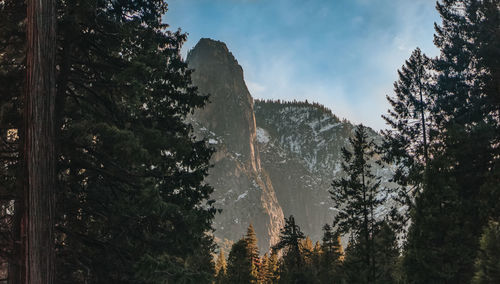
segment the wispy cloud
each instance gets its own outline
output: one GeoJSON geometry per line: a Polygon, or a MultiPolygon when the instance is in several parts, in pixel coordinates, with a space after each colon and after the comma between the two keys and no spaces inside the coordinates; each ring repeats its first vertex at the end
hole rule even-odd
{"type": "Polygon", "coordinates": [[[438,54],[432,44],[433,24],[437,19],[433,1],[425,0],[341,0],[337,1],[297,0],[172,0],[166,19],[174,28],[180,27],[191,34],[185,48],[190,48],[202,37],[211,37],[225,42],[243,67],[248,87],[255,98],[292,99],[316,101],[330,107],[338,116],[379,129],[386,128],[381,116],[389,108],[384,95],[392,93],[392,82],[397,79],[397,71],[417,45],[432,56],[438,54]]]}

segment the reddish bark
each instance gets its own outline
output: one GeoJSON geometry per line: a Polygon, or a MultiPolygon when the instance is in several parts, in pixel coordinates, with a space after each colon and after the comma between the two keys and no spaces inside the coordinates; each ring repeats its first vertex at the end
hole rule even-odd
{"type": "Polygon", "coordinates": [[[25,203],[27,212],[25,252],[26,272],[25,283],[37,284],[54,283],[54,221],[56,176],[55,171],[55,150],[54,123],[56,84],[55,68],[56,46],[56,21],[55,10],[56,0],[29,0],[27,10],[27,84],[24,109],[25,130],[24,141],[24,155],[25,177],[24,190],[27,198],[25,203]]]}

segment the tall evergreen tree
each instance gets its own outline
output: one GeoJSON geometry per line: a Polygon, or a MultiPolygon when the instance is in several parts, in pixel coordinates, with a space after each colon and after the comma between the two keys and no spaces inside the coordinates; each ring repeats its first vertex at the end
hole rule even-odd
{"type": "Polygon", "coordinates": [[[376,283],[385,284],[396,283],[396,277],[399,253],[396,240],[396,236],[394,232],[387,222],[382,222],[376,229],[373,238],[374,253],[372,257],[373,268],[367,266],[365,258],[366,240],[362,236],[358,236],[355,240],[350,242],[346,252],[342,268],[342,272],[347,283],[376,283]],[[373,269],[374,273],[371,279],[367,281],[367,272],[373,269]]]}
{"type": "Polygon", "coordinates": [[[54,231],[56,180],[55,125],[56,69],[56,24],[57,20],[55,0],[47,0],[41,1],[27,0],[27,60],[26,65],[27,73],[24,103],[24,148],[23,163],[25,175],[24,182],[24,201],[26,206],[25,221],[27,232],[24,244],[26,251],[26,283],[55,283],[55,258],[54,231]]]}
{"type": "Polygon", "coordinates": [[[267,275],[266,280],[264,283],[278,283],[280,278],[280,262],[277,251],[272,250],[269,256],[268,263],[267,267],[266,268],[267,273],[265,274],[267,275]]]}
{"type": "Polygon", "coordinates": [[[227,273],[227,264],[223,249],[220,249],[220,250],[215,266],[215,283],[218,284],[222,284],[226,283],[227,273]]]}
{"type": "Polygon", "coordinates": [[[356,241],[356,250],[359,250],[363,257],[364,271],[360,271],[364,278],[365,283],[370,283],[374,281],[375,275],[374,251],[373,236],[376,229],[379,223],[374,213],[375,209],[384,202],[380,189],[380,179],[373,174],[371,169],[371,165],[374,161],[374,143],[368,139],[366,128],[361,124],[356,130],[354,136],[349,139],[350,145],[352,152],[343,147],[342,152],[343,158],[342,167],[344,176],[332,182],[333,190],[330,190],[331,196],[335,203],[342,206],[340,211],[335,218],[334,225],[337,226],[340,233],[349,233],[351,236],[351,242],[356,241]]]}
{"type": "Polygon", "coordinates": [[[500,283],[500,223],[491,221],[486,228],[480,240],[480,245],[478,255],[475,264],[475,274],[472,283],[477,284],[496,283],[500,283]]]}
{"type": "Polygon", "coordinates": [[[232,246],[229,256],[228,273],[227,277],[230,283],[258,283],[259,279],[259,274],[261,261],[259,256],[259,252],[257,244],[258,243],[256,235],[252,224],[250,224],[244,237],[232,246]]]}
{"type": "Polygon", "coordinates": [[[341,270],[343,251],[340,241],[340,235],[336,232],[334,232],[331,226],[327,224],[323,228],[323,235],[321,247],[321,254],[320,261],[318,265],[319,274],[318,277],[321,283],[342,283],[341,270]]]}
{"type": "Polygon", "coordinates": [[[282,272],[280,276],[280,283],[306,283],[303,267],[304,261],[301,248],[301,243],[305,236],[296,223],[294,218],[292,215],[288,218],[285,217],[285,226],[281,229],[279,242],[272,247],[273,251],[283,250],[283,264],[282,272]]]}
{"type": "Polygon", "coordinates": [[[229,254],[228,261],[227,278],[229,283],[251,283],[256,280],[252,274],[252,264],[250,255],[248,253],[246,240],[244,238],[237,241],[239,242],[234,243],[229,254]]]}
{"type": "MultiPolygon", "coordinates": [[[[211,254],[213,247],[211,237],[207,235],[215,212],[210,203],[206,202],[213,188],[202,183],[209,169],[208,161],[212,153],[204,141],[196,141],[191,133],[192,127],[185,123],[185,118],[194,108],[203,106],[207,98],[198,94],[191,84],[190,73],[180,55],[180,49],[187,36],[179,32],[170,32],[161,20],[167,9],[165,1],[93,1],[72,0],[58,2],[57,15],[57,90],[55,103],[58,165],[57,220],[57,278],[60,283],[138,283],[210,281],[213,271],[211,254]]],[[[10,129],[17,130],[18,138],[8,145],[2,144],[1,148],[13,154],[9,157],[2,155],[1,159],[9,164],[7,169],[1,168],[2,184],[17,197],[23,194],[18,184],[23,172],[18,162],[24,155],[18,144],[24,140],[19,113],[23,111],[22,98],[23,72],[27,66],[24,54],[27,47],[21,37],[25,32],[26,6],[20,1],[6,0],[0,4],[2,53],[0,69],[1,93],[1,134],[3,138],[10,129]]],[[[13,248],[11,261],[22,255],[22,248],[13,248]]],[[[21,222],[15,222],[14,232],[21,232],[21,222]]],[[[15,270],[23,265],[11,265],[15,270]]]]}
{"type": "MultiPolygon", "coordinates": [[[[500,41],[500,3],[495,0],[483,0],[481,5],[478,8],[476,20],[474,24],[475,28],[476,40],[480,44],[476,46],[477,50],[477,67],[481,80],[481,88],[485,101],[484,112],[489,114],[493,125],[495,126],[493,137],[493,145],[499,145],[500,141],[500,41]]],[[[493,161],[491,167],[488,179],[481,190],[481,197],[484,201],[481,207],[487,208],[491,208],[491,218],[496,219],[500,219],[500,205],[494,201],[500,199],[500,147],[494,147],[493,161]]]]}
{"type": "MultiPolygon", "coordinates": [[[[384,139],[382,147],[384,151],[386,160],[396,166],[395,172],[392,180],[400,186],[398,190],[399,202],[412,209],[415,195],[423,190],[424,180],[424,170],[429,158],[429,148],[435,134],[432,127],[431,118],[429,113],[433,105],[431,72],[432,68],[431,60],[417,48],[398,72],[399,78],[394,84],[394,97],[386,96],[392,108],[386,116],[382,116],[392,129],[382,131],[384,139]]],[[[407,221],[409,216],[402,220],[407,221]]]]}
{"type": "Polygon", "coordinates": [[[365,255],[365,251],[368,246],[364,243],[365,239],[361,236],[357,236],[355,239],[351,239],[346,247],[344,260],[342,264],[342,278],[348,283],[374,283],[372,282],[367,282],[373,280],[368,280],[371,267],[369,267],[370,263],[367,262],[365,255]]]}
{"type": "Polygon", "coordinates": [[[399,250],[397,241],[397,237],[394,231],[391,227],[388,222],[383,222],[374,234],[375,257],[374,255],[376,267],[375,268],[376,272],[375,283],[385,284],[397,283],[397,277],[396,272],[399,259],[399,250]]]}
{"type": "Polygon", "coordinates": [[[252,224],[251,223],[247,229],[247,232],[244,238],[246,242],[247,255],[248,255],[250,263],[251,263],[251,275],[254,282],[258,280],[259,271],[260,267],[260,259],[258,247],[258,242],[256,234],[252,224]]]}
{"type": "Polygon", "coordinates": [[[269,277],[267,268],[269,264],[269,258],[267,253],[266,252],[262,258],[261,258],[259,266],[259,271],[258,282],[261,283],[266,283],[269,277]]]}
{"type": "MultiPolygon", "coordinates": [[[[474,0],[449,0],[438,2],[437,8],[443,20],[442,25],[436,25],[435,44],[442,52],[434,62],[434,72],[438,75],[433,90],[435,98],[431,112],[436,134],[432,151],[432,158],[427,167],[428,171],[425,189],[416,200],[416,208],[412,215],[412,226],[408,238],[408,249],[405,264],[409,279],[416,283],[440,282],[445,283],[470,283],[481,229],[494,208],[488,200],[494,196],[495,186],[491,187],[488,182],[495,173],[495,153],[497,146],[498,113],[492,109],[491,99],[491,76],[496,73],[485,61],[483,50],[496,50],[490,48],[482,49],[494,42],[499,27],[494,25],[490,26],[488,36],[484,34],[485,22],[491,22],[480,14],[492,3],[490,1],[474,0]]],[[[493,15],[493,19],[497,18],[500,10],[497,2],[492,9],[488,9],[493,15]]]]}
{"type": "Polygon", "coordinates": [[[318,241],[317,241],[314,246],[312,256],[312,261],[313,265],[316,269],[317,271],[317,273],[319,276],[321,263],[323,252],[321,243],[318,241]]]}
{"type": "Polygon", "coordinates": [[[302,255],[306,266],[312,266],[313,260],[313,253],[314,247],[312,241],[307,235],[305,239],[301,241],[300,250],[301,248],[301,253],[302,255]]]}

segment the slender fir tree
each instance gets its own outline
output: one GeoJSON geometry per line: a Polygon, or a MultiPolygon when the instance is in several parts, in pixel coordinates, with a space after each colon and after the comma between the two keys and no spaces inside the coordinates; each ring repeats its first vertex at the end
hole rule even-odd
{"type": "Polygon", "coordinates": [[[288,218],[285,217],[285,226],[281,229],[279,242],[272,247],[273,251],[283,250],[283,260],[280,278],[280,283],[291,283],[296,282],[300,283],[304,282],[305,275],[303,269],[304,261],[301,248],[301,243],[305,238],[305,236],[296,223],[294,218],[292,215],[288,218]]]}
{"type": "MultiPolygon", "coordinates": [[[[384,160],[396,166],[392,181],[399,185],[397,191],[400,203],[409,209],[413,207],[415,195],[423,190],[425,182],[425,168],[429,158],[429,148],[435,134],[433,128],[429,112],[433,106],[431,69],[432,71],[432,61],[417,48],[398,72],[399,78],[394,84],[394,97],[386,96],[391,106],[387,116],[382,116],[392,129],[381,131],[384,138],[382,147],[384,154],[384,160]]],[[[410,216],[404,216],[402,227],[403,229],[410,216]]],[[[404,211],[409,214],[410,210],[404,211]]]]}
{"type": "Polygon", "coordinates": [[[220,250],[215,266],[215,283],[218,284],[225,284],[227,279],[227,264],[223,249],[220,249],[220,250]]]}
{"type": "Polygon", "coordinates": [[[395,232],[388,222],[383,222],[377,230],[374,235],[375,257],[374,255],[376,265],[375,270],[376,270],[375,283],[385,284],[397,283],[397,277],[396,273],[400,254],[397,241],[397,237],[395,232]]]}
{"type": "Polygon", "coordinates": [[[251,283],[256,280],[253,275],[251,257],[248,252],[247,247],[247,243],[244,238],[237,241],[239,242],[234,243],[229,254],[228,261],[227,278],[229,283],[251,283]]]}
{"type": "Polygon", "coordinates": [[[256,234],[252,224],[251,223],[247,229],[247,232],[244,238],[246,242],[247,255],[248,255],[250,263],[251,263],[251,277],[253,282],[259,281],[258,280],[258,278],[260,266],[260,259],[258,246],[258,242],[256,234]]]}
{"type": "Polygon", "coordinates": [[[356,242],[355,248],[363,255],[364,270],[359,273],[365,276],[364,282],[369,283],[374,282],[375,276],[374,249],[373,236],[379,224],[374,213],[375,209],[384,202],[385,199],[381,193],[380,183],[380,179],[373,174],[371,169],[375,154],[373,141],[369,140],[365,127],[361,124],[356,130],[354,136],[349,139],[351,152],[345,148],[342,149],[343,160],[342,167],[344,176],[332,182],[333,189],[330,190],[331,196],[335,203],[342,207],[335,219],[334,224],[340,233],[350,234],[350,240],[356,242]]]}
{"type": "Polygon", "coordinates": [[[319,275],[318,276],[320,283],[342,283],[342,277],[341,268],[343,256],[343,250],[342,246],[340,242],[340,235],[336,232],[334,232],[331,226],[327,224],[323,228],[323,235],[321,247],[321,254],[320,261],[318,264],[319,275]]]}

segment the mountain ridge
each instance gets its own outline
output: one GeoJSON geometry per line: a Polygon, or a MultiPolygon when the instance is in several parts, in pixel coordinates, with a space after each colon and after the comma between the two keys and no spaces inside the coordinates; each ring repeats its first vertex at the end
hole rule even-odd
{"type": "MultiPolygon", "coordinates": [[[[192,76],[194,85],[204,94],[210,94],[209,101],[206,107],[195,112],[190,119],[194,127],[196,136],[205,138],[216,151],[212,160],[213,166],[206,181],[216,188],[213,197],[218,207],[222,209],[222,213],[217,215],[214,220],[215,236],[220,244],[225,238],[234,242],[244,235],[247,226],[252,223],[259,238],[260,251],[266,251],[279,239],[279,232],[284,223],[283,217],[293,215],[305,234],[310,236],[312,240],[320,240],[322,236],[322,228],[325,223],[331,223],[340,205],[332,202],[329,192],[332,180],[341,175],[341,148],[348,145],[348,141],[357,126],[344,119],[340,119],[328,108],[318,103],[290,101],[254,100],[251,95],[244,81],[242,68],[224,43],[204,38],[188,53],[187,61],[190,68],[194,69],[192,76]]],[[[381,137],[370,128],[369,135],[377,141],[381,137]]],[[[388,177],[387,169],[376,168],[381,173],[388,177]]]]}

